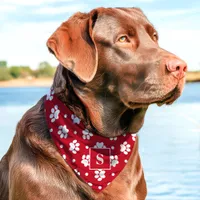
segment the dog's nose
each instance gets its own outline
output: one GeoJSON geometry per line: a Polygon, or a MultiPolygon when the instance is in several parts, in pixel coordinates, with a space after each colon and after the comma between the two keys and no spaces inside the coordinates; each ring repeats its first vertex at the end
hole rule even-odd
{"type": "Polygon", "coordinates": [[[168,60],[166,63],[167,70],[172,73],[172,75],[179,79],[183,78],[185,75],[186,70],[187,72],[187,64],[182,60],[177,58],[173,58],[173,59],[168,60]]]}

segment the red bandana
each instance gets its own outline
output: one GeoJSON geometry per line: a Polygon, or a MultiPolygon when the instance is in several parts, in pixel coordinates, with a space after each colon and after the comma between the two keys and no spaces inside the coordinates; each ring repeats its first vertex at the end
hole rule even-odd
{"type": "Polygon", "coordinates": [[[90,132],[84,126],[84,125],[78,117],[72,113],[72,111],[67,107],[57,98],[52,91],[51,94],[47,96],[45,103],[46,117],[51,136],[60,153],[70,167],[74,170],[76,174],[97,192],[99,192],[108,186],[117,176],[123,169],[128,161],[136,139],[136,134],[125,134],[121,136],[110,138],[103,137],[90,132]]]}

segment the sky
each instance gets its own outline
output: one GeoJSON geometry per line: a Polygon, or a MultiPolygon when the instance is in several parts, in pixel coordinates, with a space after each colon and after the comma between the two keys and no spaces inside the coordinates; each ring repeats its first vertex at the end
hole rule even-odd
{"type": "Polygon", "coordinates": [[[22,65],[31,66],[33,69],[37,68],[38,64],[43,61],[47,61],[54,66],[57,66],[58,62],[54,56],[50,54],[46,46],[46,41],[62,22],[67,20],[71,15],[78,11],[87,12],[96,7],[140,7],[146,15],[158,30],[159,34],[160,46],[165,49],[176,54],[187,62],[189,70],[200,70],[200,0],[113,0],[86,0],[82,1],[78,0],[0,0],[0,60],[6,60],[9,66],[16,65],[22,65]]]}

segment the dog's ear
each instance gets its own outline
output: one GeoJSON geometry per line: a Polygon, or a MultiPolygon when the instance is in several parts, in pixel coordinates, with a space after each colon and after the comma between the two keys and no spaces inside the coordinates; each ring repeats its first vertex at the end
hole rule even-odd
{"type": "Polygon", "coordinates": [[[53,53],[63,66],[75,74],[81,81],[85,83],[89,82],[93,79],[95,75],[97,70],[98,60],[98,55],[96,46],[92,36],[92,29],[94,25],[97,15],[95,11],[88,14],[77,13],[70,18],[59,27],[47,41],[47,45],[51,53],[53,53]]]}

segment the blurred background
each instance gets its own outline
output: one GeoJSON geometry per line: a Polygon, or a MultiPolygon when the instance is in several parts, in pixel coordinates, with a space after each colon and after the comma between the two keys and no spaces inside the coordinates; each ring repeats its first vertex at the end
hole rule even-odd
{"type": "Polygon", "coordinates": [[[0,159],[6,152],[12,140],[15,130],[16,125],[25,111],[36,103],[42,96],[48,92],[51,85],[53,76],[58,63],[54,56],[49,53],[46,47],[46,42],[49,37],[61,23],[74,13],[78,11],[86,12],[96,7],[102,6],[107,7],[140,7],[158,30],[160,37],[160,46],[174,53],[184,59],[188,64],[187,82],[182,97],[171,106],[156,107],[155,105],[151,106],[147,114],[144,127],[139,133],[140,137],[140,152],[148,187],[148,195],[147,200],[200,200],[200,0],[125,0],[121,1],[93,0],[36,0],[32,1],[24,0],[1,0],[0,4],[0,118],[0,159]]]}

